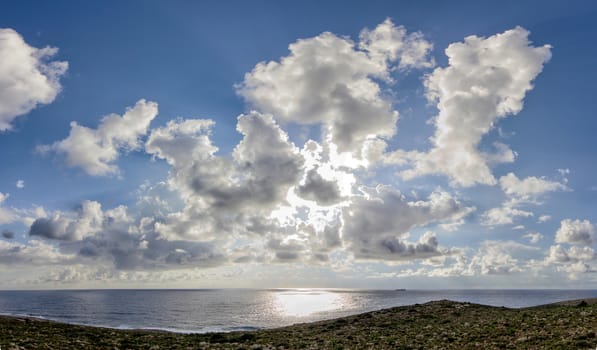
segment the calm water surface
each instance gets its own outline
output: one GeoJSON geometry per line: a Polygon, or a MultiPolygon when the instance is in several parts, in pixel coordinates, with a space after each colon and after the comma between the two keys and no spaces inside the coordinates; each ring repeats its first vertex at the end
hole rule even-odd
{"type": "Polygon", "coordinates": [[[403,291],[371,290],[277,289],[273,290],[206,289],[202,290],[88,290],[66,291],[0,291],[0,313],[14,315],[28,315],[71,323],[122,328],[162,329],[180,332],[200,332],[245,330],[276,327],[298,323],[334,318],[384,308],[444,299],[510,307],[525,307],[565,300],[597,297],[597,290],[409,290],[403,291]]]}

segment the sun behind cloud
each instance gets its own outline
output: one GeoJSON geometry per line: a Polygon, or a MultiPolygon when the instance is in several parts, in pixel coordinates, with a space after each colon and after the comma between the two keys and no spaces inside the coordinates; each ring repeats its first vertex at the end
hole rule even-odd
{"type": "MultiPolygon", "coordinates": [[[[534,44],[531,31],[519,26],[488,36],[469,35],[446,46],[444,58],[427,33],[410,30],[388,18],[371,28],[365,28],[352,38],[328,31],[290,43],[283,57],[255,62],[232,88],[246,108],[231,121],[231,116],[198,117],[170,115],[173,103],[162,95],[136,97],[117,108],[118,114],[91,114],[54,127],[63,129],[63,136],[38,142],[34,156],[50,161],[73,180],[90,184],[87,191],[67,207],[51,207],[50,200],[27,206],[0,192],[0,223],[12,234],[17,226],[25,227],[23,237],[6,234],[0,242],[0,261],[15,266],[15,271],[37,271],[26,280],[11,274],[12,285],[89,285],[97,282],[142,284],[175,277],[190,283],[207,274],[233,284],[233,268],[252,273],[247,279],[253,284],[268,283],[296,268],[292,281],[326,283],[330,275],[335,283],[358,280],[361,286],[377,278],[454,278],[475,277],[479,281],[516,276],[578,279],[579,275],[597,270],[594,224],[583,218],[568,218],[540,212],[551,196],[573,192],[565,170],[553,177],[526,173],[514,166],[524,150],[513,149],[498,126],[511,116],[522,114],[525,102],[552,56],[552,47],[547,43],[534,44]],[[402,87],[418,76],[416,98],[429,109],[416,120],[429,119],[416,136],[401,132],[414,118],[403,103],[402,87]],[[125,189],[127,176],[145,162],[164,169],[163,176],[132,189],[125,189]],[[110,200],[99,187],[118,182],[119,200],[110,200]],[[231,123],[237,128],[233,143],[220,137],[231,123]],[[552,216],[561,226],[547,232],[552,216]],[[427,142],[401,143],[410,137],[427,142]]],[[[62,61],[48,62],[58,48],[33,48],[13,29],[0,30],[0,52],[10,59],[0,61],[0,72],[6,72],[0,93],[0,130],[11,130],[15,119],[42,104],[50,104],[62,90],[61,79],[69,65],[62,61]],[[15,80],[28,88],[17,90],[15,80]]],[[[275,303],[284,315],[303,316],[343,306],[339,294],[320,291],[279,292],[275,303]]],[[[27,177],[15,183],[19,193],[41,190],[27,177]]]]}

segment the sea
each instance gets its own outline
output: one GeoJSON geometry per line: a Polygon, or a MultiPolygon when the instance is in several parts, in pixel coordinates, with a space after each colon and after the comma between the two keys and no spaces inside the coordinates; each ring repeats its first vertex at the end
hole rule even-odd
{"type": "Polygon", "coordinates": [[[515,308],[534,306],[561,301],[588,298],[597,298],[597,290],[399,290],[296,289],[206,289],[184,290],[127,290],[63,290],[41,291],[0,291],[0,314],[35,317],[69,323],[124,329],[151,329],[185,333],[194,333],[242,331],[279,327],[294,324],[336,318],[391,307],[417,304],[444,299],[515,308]]]}

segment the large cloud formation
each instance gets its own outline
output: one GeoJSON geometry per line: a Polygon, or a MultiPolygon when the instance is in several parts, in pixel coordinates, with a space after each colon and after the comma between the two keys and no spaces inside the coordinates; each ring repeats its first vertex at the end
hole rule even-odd
{"type": "Polygon", "coordinates": [[[29,230],[29,236],[40,237],[58,243],[59,251],[68,255],[73,262],[80,263],[92,262],[111,265],[118,269],[168,269],[189,266],[195,267],[200,266],[206,267],[220,264],[225,260],[221,253],[217,253],[213,245],[209,242],[194,242],[161,239],[155,232],[155,220],[147,218],[137,221],[128,214],[126,207],[120,206],[106,211],[102,210],[100,203],[92,201],[84,201],[78,213],[64,213],[58,212],[50,217],[36,219],[29,230]]]}
{"type": "Polygon", "coordinates": [[[391,101],[383,95],[378,80],[390,80],[391,69],[396,63],[400,68],[427,67],[433,65],[428,56],[432,47],[419,33],[407,34],[405,27],[396,27],[391,20],[387,20],[373,30],[362,30],[358,45],[346,38],[327,32],[313,38],[300,40],[288,46],[291,54],[277,61],[259,63],[251,72],[246,74],[243,83],[238,86],[238,92],[251,105],[261,111],[273,114],[279,121],[321,125],[325,140],[331,142],[340,153],[351,152],[357,157],[361,157],[362,149],[366,141],[379,137],[388,138],[394,135],[399,112],[393,110],[391,101]]]}
{"type": "Polygon", "coordinates": [[[0,132],[12,129],[12,122],[16,117],[26,114],[40,104],[48,104],[52,102],[61,90],[60,78],[64,75],[68,68],[68,63],[63,61],[49,61],[58,52],[58,48],[48,47],[40,49],[31,46],[26,43],[21,35],[12,29],[0,29],[0,80],[0,132]]]}
{"type": "Polygon", "coordinates": [[[516,28],[487,38],[469,35],[463,42],[450,44],[445,52],[449,59],[449,66],[437,68],[427,78],[425,82],[428,99],[432,102],[436,102],[439,113],[434,119],[435,133],[431,139],[433,146],[429,152],[409,154],[414,167],[403,171],[402,176],[408,179],[427,174],[446,174],[453,185],[470,186],[477,184],[494,185],[496,181],[490,169],[490,163],[497,160],[513,162],[514,156],[511,150],[502,144],[498,147],[499,154],[486,154],[478,149],[484,135],[493,129],[498,120],[521,111],[526,93],[532,89],[532,82],[542,70],[543,64],[551,58],[550,45],[534,47],[528,38],[529,32],[521,27],[516,28]]]}
{"type": "MultiPolygon", "coordinates": [[[[21,264],[39,253],[41,262],[71,265],[65,278],[82,275],[77,266],[97,266],[110,271],[158,271],[212,267],[230,264],[286,264],[327,266],[347,270],[348,266],[376,261],[421,267],[417,270],[403,270],[402,275],[452,276],[509,275],[553,265],[576,273],[592,271],[594,228],[589,221],[563,220],[552,247],[542,259],[538,242],[543,236],[536,232],[519,237],[532,242],[532,246],[513,241],[484,240],[478,247],[452,247],[439,244],[446,232],[467,223],[476,207],[452,188],[499,184],[506,199],[503,205],[476,216],[483,225],[496,226],[535,216],[521,205],[538,205],[547,193],[568,190],[567,183],[532,176],[520,178],[512,172],[496,179],[490,168],[496,163],[513,161],[516,154],[505,143],[495,143],[495,153],[484,152],[483,139],[500,119],[519,112],[532,83],[550,57],[550,46],[532,46],[528,32],[520,27],[486,38],[472,36],[447,48],[448,66],[435,69],[424,78],[428,99],[437,105],[439,113],[432,121],[435,128],[430,151],[390,149],[390,139],[397,135],[398,114],[390,91],[398,75],[410,70],[433,68],[432,45],[420,32],[411,33],[387,20],[374,28],[361,31],[357,42],[328,32],[290,44],[288,55],[276,61],[258,63],[235,88],[251,109],[237,117],[236,129],[242,138],[229,154],[221,151],[212,134],[216,122],[209,119],[176,119],[149,129],[158,112],[157,103],[141,100],[122,115],[106,115],[95,129],[72,123],[69,137],[39,149],[64,155],[68,166],[80,168],[92,177],[119,174],[117,161],[121,153],[139,149],[170,167],[167,179],[156,185],[145,183],[139,191],[138,205],[104,210],[99,202],[85,200],[74,212],[40,210],[35,218],[20,219],[29,223],[29,243],[21,244],[6,236],[0,243],[0,253],[21,264]],[[403,166],[401,176],[406,180],[430,174],[447,175],[451,189],[417,187],[376,172],[390,162],[403,166]],[[320,129],[321,135],[314,139],[291,138],[289,124],[320,129]]],[[[15,220],[18,210],[0,208],[0,221],[15,220]]]]}
{"type": "Polygon", "coordinates": [[[231,158],[216,156],[217,147],[213,146],[209,136],[210,128],[214,122],[207,120],[181,120],[168,123],[165,127],[154,130],[149,137],[146,146],[147,152],[165,160],[172,165],[169,181],[171,188],[179,193],[186,203],[183,211],[169,214],[167,222],[159,225],[159,231],[167,237],[174,236],[195,239],[232,231],[237,220],[243,222],[254,215],[266,215],[285,200],[289,189],[300,181],[303,164],[303,159],[298,150],[289,140],[287,135],[276,123],[271,115],[254,112],[238,117],[237,130],[244,136],[233,152],[231,158]]]}
{"type": "Polygon", "coordinates": [[[402,260],[417,258],[426,258],[440,254],[436,237],[430,233],[423,235],[418,243],[406,243],[400,239],[407,236],[409,230],[435,222],[459,220],[475,209],[465,206],[446,192],[433,192],[426,201],[410,201],[398,191],[388,186],[379,186],[375,189],[363,189],[363,195],[353,198],[351,205],[344,208],[342,233],[345,240],[350,241],[350,247],[357,258],[373,259],[402,260]]]}

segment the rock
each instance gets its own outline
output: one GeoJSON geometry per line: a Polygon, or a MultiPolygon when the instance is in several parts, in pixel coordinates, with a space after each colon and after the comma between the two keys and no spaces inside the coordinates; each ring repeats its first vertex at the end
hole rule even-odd
{"type": "Polygon", "coordinates": [[[527,336],[522,336],[516,339],[516,343],[519,343],[528,341],[530,338],[527,336]]]}

